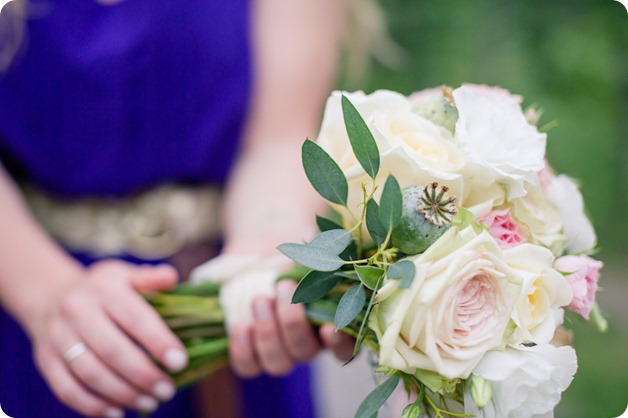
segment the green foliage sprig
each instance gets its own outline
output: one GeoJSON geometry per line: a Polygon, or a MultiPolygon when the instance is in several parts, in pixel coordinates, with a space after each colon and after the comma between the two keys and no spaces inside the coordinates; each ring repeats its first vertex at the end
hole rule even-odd
{"type": "MultiPolygon", "coordinates": [[[[312,270],[300,281],[293,297],[293,303],[309,303],[309,314],[314,313],[320,322],[331,322],[333,309],[333,322],[336,328],[354,336],[356,340],[353,357],[357,355],[363,343],[377,349],[374,333],[367,327],[370,313],[375,303],[375,295],[386,279],[399,280],[402,288],[410,286],[415,275],[415,268],[412,262],[401,259],[401,254],[391,244],[392,233],[402,217],[402,194],[397,180],[391,174],[386,178],[379,202],[375,201],[380,162],[380,153],[374,138],[366,123],[352,103],[343,95],[341,101],[346,131],[354,154],[359,163],[372,180],[370,187],[362,183],[363,200],[355,209],[348,205],[348,182],[341,169],[329,154],[314,142],[307,140],[302,147],[302,159],[307,176],[315,190],[328,201],[341,206],[353,219],[355,224],[348,228],[333,220],[320,216],[316,219],[321,233],[305,244],[288,243],[280,245],[278,249],[294,261],[312,270]],[[331,308],[324,302],[334,298],[336,302],[331,308]],[[368,232],[372,240],[363,238],[363,228],[368,232]],[[353,210],[361,208],[360,215],[356,216],[353,210]]],[[[385,402],[397,385],[400,377],[394,374],[370,394],[359,408],[356,417],[372,417],[385,402]]]]}

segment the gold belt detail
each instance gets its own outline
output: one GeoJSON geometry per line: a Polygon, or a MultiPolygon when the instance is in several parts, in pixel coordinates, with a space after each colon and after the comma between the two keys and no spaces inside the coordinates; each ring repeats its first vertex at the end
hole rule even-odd
{"type": "Polygon", "coordinates": [[[88,198],[69,200],[51,196],[31,187],[26,187],[22,190],[35,217],[46,230],[63,245],[71,250],[88,253],[97,256],[114,256],[127,254],[146,259],[158,259],[167,257],[181,250],[185,245],[194,244],[217,238],[220,232],[219,211],[221,193],[218,188],[210,186],[191,187],[176,185],[165,185],[124,199],[104,198],[88,198]]]}

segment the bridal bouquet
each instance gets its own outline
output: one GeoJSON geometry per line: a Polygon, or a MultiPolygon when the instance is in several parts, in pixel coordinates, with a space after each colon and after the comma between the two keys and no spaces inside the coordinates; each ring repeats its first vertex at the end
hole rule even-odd
{"type": "MultiPolygon", "coordinates": [[[[302,149],[303,166],[312,185],[330,204],[330,213],[316,218],[321,233],[307,243],[284,243],[278,249],[300,266],[286,276],[300,280],[292,301],[305,303],[312,324],[330,323],[356,338],[355,353],[364,345],[375,354],[379,384],[357,409],[356,417],[373,417],[401,381],[410,396],[402,417],[549,417],[577,370],[576,353],[569,345],[570,333],[562,327],[565,310],[591,321],[603,330],[606,325],[594,300],[602,263],[590,257],[596,245],[596,235],[585,214],[582,197],[573,179],[554,173],[545,160],[546,135],[537,129],[538,111],[521,111],[521,98],[502,89],[476,85],[428,90],[407,97],[387,90],[371,94],[334,92],[328,101],[318,142],[306,140],[302,149]]],[[[225,360],[227,343],[217,296],[219,285],[211,283],[179,287],[174,293],[150,296],[152,303],[189,347],[191,367],[176,378],[183,384],[225,360]]]]}

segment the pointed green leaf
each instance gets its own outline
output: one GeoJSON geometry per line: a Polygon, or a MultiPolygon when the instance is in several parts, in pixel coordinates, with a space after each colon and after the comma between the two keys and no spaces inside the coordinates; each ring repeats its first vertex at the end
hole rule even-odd
{"type": "Polygon", "coordinates": [[[331,157],[318,145],[308,139],[304,143],[302,147],[302,162],[307,176],[312,185],[320,195],[331,202],[346,206],[348,194],[348,186],[347,181],[342,171],[331,157]]]}
{"type": "Polygon", "coordinates": [[[299,283],[292,297],[292,303],[307,303],[321,298],[327,294],[342,278],[337,276],[334,272],[310,271],[299,283]]]}
{"type": "Polygon", "coordinates": [[[396,387],[399,381],[399,375],[393,375],[383,383],[374,389],[361,403],[355,415],[355,418],[369,418],[379,410],[390,396],[396,387]]]}
{"type": "Polygon", "coordinates": [[[379,151],[375,140],[367,125],[357,110],[349,100],[343,95],[341,100],[344,120],[348,136],[354,153],[359,163],[370,177],[374,179],[379,169],[380,159],[379,151]]]}
{"type": "Polygon", "coordinates": [[[371,266],[356,266],[355,269],[361,282],[368,288],[372,290],[375,288],[379,280],[384,274],[384,270],[383,269],[371,266]]]}
{"type": "Polygon", "coordinates": [[[318,227],[321,232],[323,232],[334,229],[342,229],[342,226],[330,219],[317,215],[316,218],[316,222],[318,227]]]}
{"type": "Polygon", "coordinates": [[[416,269],[414,263],[408,260],[401,260],[394,263],[388,267],[387,272],[387,278],[395,280],[401,280],[399,287],[402,288],[408,288],[412,283],[414,279],[416,273],[416,269]]]}
{"type": "Polygon", "coordinates": [[[402,214],[402,208],[403,200],[401,191],[397,181],[391,174],[387,180],[384,187],[380,201],[379,208],[379,217],[381,224],[387,232],[392,230],[396,226],[400,219],[402,214]]]}
{"type": "Polygon", "coordinates": [[[281,252],[296,262],[314,270],[325,271],[334,271],[340,268],[345,262],[335,254],[323,248],[301,244],[287,243],[289,244],[281,244],[278,248],[281,252]]]}
{"type": "Polygon", "coordinates": [[[359,258],[357,252],[357,248],[356,244],[354,240],[352,240],[345,250],[340,254],[339,255],[340,258],[344,260],[349,261],[355,260],[359,258]]]}
{"type": "Polygon", "coordinates": [[[366,296],[364,288],[360,283],[348,289],[339,301],[334,320],[335,326],[337,330],[341,329],[350,324],[362,310],[366,300],[366,296]]]}
{"type": "Polygon", "coordinates": [[[366,217],[366,221],[367,229],[373,240],[378,246],[382,245],[386,238],[387,232],[384,227],[383,227],[379,218],[379,205],[372,198],[367,202],[366,217]]]}
{"type": "Polygon", "coordinates": [[[350,231],[343,229],[335,229],[333,230],[325,231],[316,236],[308,245],[322,248],[337,255],[341,253],[349,244],[352,240],[352,234],[350,231]]]}
{"type": "Polygon", "coordinates": [[[339,271],[334,273],[341,278],[345,278],[350,279],[355,281],[359,281],[359,277],[358,277],[356,272],[354,271],[339,271]]]}

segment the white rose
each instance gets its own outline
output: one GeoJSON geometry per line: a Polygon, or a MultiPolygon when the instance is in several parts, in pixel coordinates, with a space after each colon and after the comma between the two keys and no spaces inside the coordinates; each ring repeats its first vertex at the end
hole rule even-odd
{"type": "Polygon", "coordinates": [[[550,418],[554,417],[553,410],[560,400],[562,392],[569,386],[577,369],[577,360],[575,351],[570,346],[558,347],[547,344],[532,347],[508,348],[503,351],[491,351],[486,354],[473,372],[490,382],[492,387],[492,397],[490,402],[481,409],[476,406],[469,391],[465,391],[465,413],[469,413],[478,418],[550,418]]]}
{"type": "Polygon", "coordinates": [[[522,280],[522,291],[516,304],[516,308],[513,312],[512,319],[517,326],[510,338],[513,343],[530,342],[541,344],[549,342],[553,337],[556,327],[563,323],[563,306],[569,305],[572,299],[572,293],[571,288],[565,277],[552,268],[554,260],[553,254],[545,248],[530,244],[523,244],[504,251],[504,258],[506,262],[522,280]]]}
{"type": "Polygon", "coordinates": [[[416,275],[411,286],[406,289],[399,289],[399,280],[388,280],[376,295],[376,304],[369,318],[369,327],[376,332],[380,347],[379,364],[413,374],[418,369],[434,371],[447,378],[466,378],[487,351],[501,344],[504,332],[520,290],[520,279],[504,261],[502,251],[488,232],[476,233],[471,226],[461,231],[453,226],[423,254],[409,258],[416,266],[416,275]]]}
{"type": "MultiPolygon", "coordinates": [[[[450,188],[450,194],[457,197],[457,203],[466,206],[484,205],[492,207],[495,201],[498,205],[503,199],[503,190],[498,187],[487,187],[477,193],[466,190],[463,172],[468,159],[448,130],[433,123],[413,112],[411,103],[405,96],[389,91],[381,90],[368,95],[362,92],[344,93],[357,109],[373,134],[380,152],[380,170],[377,177],[380,192],[389,173],[395,176],[401,188],[417,185],[428,184],[435,181],[450,188]],[[471,205],[464,204],[467,197],[469,197],[471,205]]],[[[345,128],[341,104],[341,92],[334,92],[328,100],[319,136],[317,142],[338,164],[348,179],[349,187],[348,207],[355,213],[363,199],[361,184],[366,184],[369,191],[372,181],[360,165],[354,155],[345,128]]]]}
{"type": "Polygon", "coordinates": [[[555,256],[563,253],[567,239],[563,233],[563,223],[560,215],[557,209],[550,200],[546,191],[540,186],[526,185],[526,195],[511,202],[512,208],[512,212],[515,218],[527,231],[530,242],[549,248],[555,256]]]}
{"type": "Polygon", "coordinates": [[[543,168],[546,142],[546,135],[538,132],[535,126],[528,124],[520,106],[520,97],[508,94],[504,89],[493,89],[483,86],[464,85],[452,92],[459,116],[455,130],[455,138],[462,146],[473,163],[469,165],[469,173],[487,185],[496,181],[507,186],[507,196],[509,200],[525,195],[524,183],[536,183],[536,174],[543,168]]]}
{"type": "Polygon", "coordinates": [[[566,251],[574,253],[578,253],[592,249],[596,245],[597,239],[594,229],[589,219],[585,214],[583,198],[576,183],[568,175],[560,175],[551,178],[547,186],[547,195],[551,202],[556,206],[562,220],[563,227],[563,231],[567,238],[566,251]]]}

